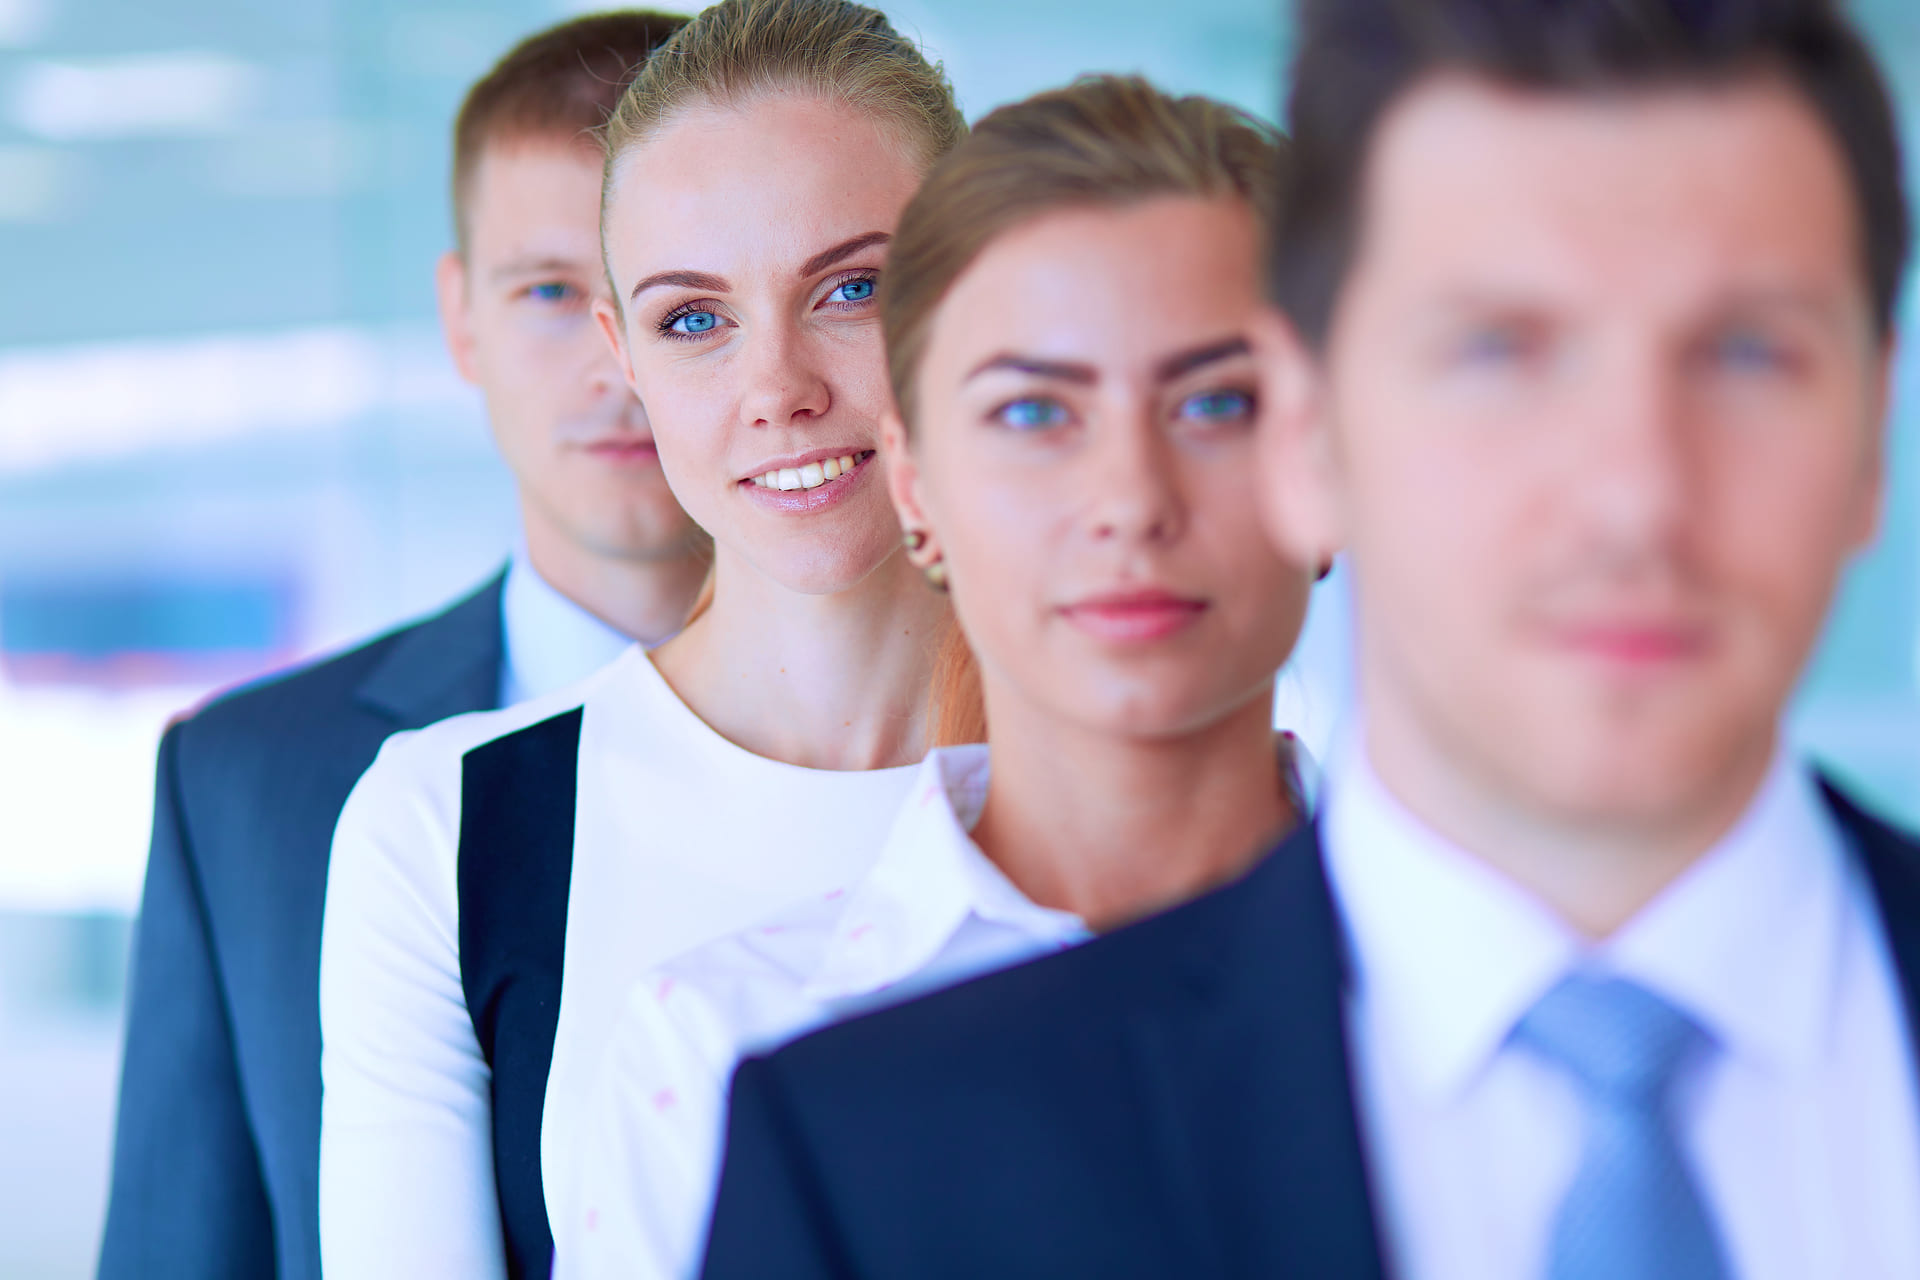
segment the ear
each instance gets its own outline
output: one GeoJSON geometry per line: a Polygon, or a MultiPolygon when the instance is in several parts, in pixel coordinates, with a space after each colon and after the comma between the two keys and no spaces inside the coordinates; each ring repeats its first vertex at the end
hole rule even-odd
{"type": "Polygon", "coordinates": [[[1878,536],[1884,512],[1886,481],[1886,447],[1894,372],[1897,367],[1897,338],[1890,336],[1883,344],[1873,371],[1865,426],[1868,432],[1862,464],[1862,500],[1855,505],[1853,526],[1848,530],[1849,549],[1856,553],[1869,547],[1878,536]]]}
{"type": "Polygon", "coordinates": [[[1263,385],[1258,432],[1257,482],[1264,525],[1282,556],[1316,571],[1345,546],[1346,534],[1338,459],[1322,365],[1283,313],[1270,306],[1261,309],[1253,325],[1253,343],[1263,385]]]}
{"type": "Polygon", "coordinates": [[[450,250],[441,255],[436,264],[435,279],[437,303],[444,339],[451,357],[461,378],[471,384],[478,384],[475,356],[475,341],[469,313],[468,274],[464,260],[458,251],[450,250]]]}
{"type": "Polygon", "coordinates": [[[601,333],[608,345],[627,385],[638,395],[631,361],[624,340],[624,321],[614,302],[596,292],[592,305],[592,311],[601,333]]]}
{"type": "Polygon", "coordinates": [[[888,490],[903,529],[919,529],[927,534],[928,541],[914,561],[918,564],[929,563],[939,555],[926,515],[921,490],[921,475],[905,429],[904,420],[896,408],[888,408],[881,417],[881,457],[885,464],[888,490]]]}

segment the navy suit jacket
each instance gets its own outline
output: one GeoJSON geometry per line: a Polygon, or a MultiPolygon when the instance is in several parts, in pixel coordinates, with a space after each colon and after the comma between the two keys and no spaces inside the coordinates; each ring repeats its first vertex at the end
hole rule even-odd
{"type": "Polygon", "coordinates": [[[501,585],[498,578],[445,612],[317,665],[225,697],[170,728],[161,742],[152,844],[135,947],[109,1206],[99,1267],[101,1280],[196,1280],[205,1276],[318,1280],[317,1185],[321,1087],[318,964],[327,867],[335,824],[346,797],[389,734],[496,704],[502,663],[501,585]]]}
{"type": "MultiPolygon", "coordinates": [[[[1300,829],[1237,884],[1076,949],[817,1033],[741,1066],[734,1083],[727,1153],[704,1273],[708,1280],[1023,1278],[1239,1277],[1373,1280],[1386,1274],[1352,1094],[1343,1015],[1344,945],[1314,829],[1300,829]]],[[[1903,985],[1909,1028],[1920,1024],[1920,846],[1828,791],[1835,812],[1868,866],[1903,985]]]]}

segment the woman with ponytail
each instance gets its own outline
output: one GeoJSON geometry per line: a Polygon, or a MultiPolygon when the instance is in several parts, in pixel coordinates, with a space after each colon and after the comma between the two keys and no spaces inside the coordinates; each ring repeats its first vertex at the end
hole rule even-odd
{"type": "Polygon", "coordinates": [[[935,739],[991,744],[944,746],[928,755],[877,859],[830,892],[676,957],[634,984],[586,1108],[591,1132],[556,1212],[560,1277],[676,1277],[694,1273],[716,1176],[727,1083],[736,1060],[819,1024],[1065,946],[1189,899],[1236,876],[1305,814],[1291,741],[1270,730],[1274,683],[1302,624],[1314,569],[1279,559],[1259,527],[1251,462],[1259,389],[1248,341],[1284,156],[1280,138],[1244,115],[1204,98],[1169,98],[1138,79],[1096,78],[993,112],[934,170],[901,219],[881,293],[893,402],[882,449],[910,560],[953,605],[960,628],[936,663],[935,739]]]}
{"type": "Polygon", "coordinates": [[[889,398],[876,295],[900,213],[928,170],[966,131],[945,76],[875,10],[843,0],[724,0],[701,13],[650,57],[604,129],[603,248],[610,289],[595,311],[626,378],[645,403],[664,476],[685,509],[714,538],[714,569],[702,612],[652,654],[634,649],[583,686],[506,711],[456,719],[391,741],[349,799],[334,840],[322,951],[321,1253],[328,1274],[356,1280],[549,1276],[557,1175],[572,1166],[584,1124],[580,1103],[626,992],[637,976],[707,942],[818,898],[868,869],[929,745],[927,703],[932,657],[950,624],[948,605],[907,561],[877,455],[889,398]]]}

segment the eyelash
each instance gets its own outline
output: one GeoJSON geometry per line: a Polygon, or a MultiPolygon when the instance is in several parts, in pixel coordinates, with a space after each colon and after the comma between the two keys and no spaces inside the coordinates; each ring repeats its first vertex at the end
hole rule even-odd
{"type": "Polygon", "coordinates": [[[859,283],[867,283],[874,286],[875,292],[864,299],[846,300],[831,304],[836,307],[845,309],[860,308],[871,305],[877,299],[877,289],[880,272],[869,269],[851,272],[833,281],[827,292],[828,299],[835,292],[850,284],[859,283]]]}
{"type": "Polygon", "coordinates": [[[1071,411],[1058,400],[1048,395],[1036,393],[1012,398],[994,407],[987,416],[988,422],[1017,434],[1033,434],[1045,432],[1066,425],[1072,419],[1071,411]],[[1029,406],[1057,412],[1058,419],[1044,422],[1014,423],[1010,418],[1014,410],[1029,406]]]}
{"type": "Polygon", "coordinates": [[[1258,408],[1258,396],[1251,390],[1230,386],[1222,386],[1208,390],[1196,392],[1181,398],[1176,407],[1176,412],[1182,419],[1201,422],[1205,425],[1221,425],[1227,422],[1246,422],[1253,418],[1258,408]],[[1221,417],[1201,419],[1197,416],[1190,418],[1184,411],[1200,402],[1208,400],[1230,400],[1235,402],[1231,414],[1221,417]]]}
{"type": "Polygon", "coordinates": [[[699,301],[690,301],[678,305],[661,318],[655,327],[660,336],[672,341],[699,341],[707,337],[706,333],[695,334],[678,331],[672,327],[677,321],[689,315],[699,313],[714,315],[717,323],[720,317],[711,308],[711,304],[699,301]]]}

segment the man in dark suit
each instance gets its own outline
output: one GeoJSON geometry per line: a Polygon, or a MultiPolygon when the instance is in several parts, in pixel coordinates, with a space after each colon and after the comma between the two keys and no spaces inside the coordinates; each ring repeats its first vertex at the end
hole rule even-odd
{"type": "Polygon", "coordinates": [[[1403,1276],[1419,1280],[1920,1276],[1920,1134],[1912,1033],[1920,1006],[1920,847],[1820,781],[1784,746],[1781,719],[1847,558],[1873,535],[1895,310],[1909,239],[1892,110],[1870,55],[1827,0],[1322,0],[1306,5],[1292,104],[1294,185],[1275,252],[1261,475],[1273,532],[1304,563],[1345,544],[1354,569],[1363,711],[1328,771],[1322,813],[1231,887],[1075,950],[810,1037],[739,1069],[707,1277],[1403,1276]]]}
{"type": "Polygon", "coordinates": [[[320,1094],[317,968],[330,838],[345,798],[388,734],[542,694],[586,676],[633,641],[656,642],[677,630],[706,570],[702,538],[666,489],[642,410],[625,386],[591,320],[590,301],[605,279],[598,254],[599,153],[584,133],[600,124],[635,69],[684,19],[631,11],[572,21],[525,40],[470,91],[455,126],[454,203],[458,245],[438,266],[442,320],[460,373],[483,391],[494,436],[517,482],[524,535],[506,572],[444,612],[316,665],[225,697],[171,726],[160,745],[155,823],[136,951],[101,1277],[319,1277],[316,1213],[320,1094]]]}

